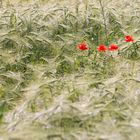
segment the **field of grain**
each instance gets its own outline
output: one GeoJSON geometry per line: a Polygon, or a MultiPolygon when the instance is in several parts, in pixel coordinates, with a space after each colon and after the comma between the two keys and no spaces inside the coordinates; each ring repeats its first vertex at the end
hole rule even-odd
{"type": "Polygon", "coordinates": [[[0,140],[92,140],[140,140],[140,0],[76,0],[23,0],[1,1],[0,5],[0,140]],[[98,47],[103,44],[108,47],[112,44],[116,44],[120,48],[115,51],[107,51],[99,52],[98,47]],[[77,45],[84,42],[87,46],[88,50],[80,50],[77,45]],[[134,41],[125,41],[126,36],[132,36],[134,41]]]}

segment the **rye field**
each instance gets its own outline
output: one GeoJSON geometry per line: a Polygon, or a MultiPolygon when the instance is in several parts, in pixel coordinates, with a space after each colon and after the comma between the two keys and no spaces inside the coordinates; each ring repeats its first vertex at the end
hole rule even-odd
{"type": "Polygon", "coordinates": [[[0,3],[0,140],[140,140],[140,0],[48,0],[1,0],[0,3]]]}

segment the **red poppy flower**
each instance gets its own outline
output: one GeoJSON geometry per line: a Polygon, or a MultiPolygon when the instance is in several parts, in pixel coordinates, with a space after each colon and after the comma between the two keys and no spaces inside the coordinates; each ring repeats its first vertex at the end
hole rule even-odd
{"type": "Polygon", "coordinates": [[[125,41],[128,42],[133,42],[134,40],[132,36],[128,35],[129,36],[125,36],[125,41]]]}
{"type": "Polygon", "coordinates": [[[99,53],[100,52],[104,52],[108,50],[107,49],[105,45],[100,45],[98,48],[99,53]]]}
{"type": "Polygon", "coordinates": [[[112,44],[111,46],[110,44],[109,50],[112,51],[118,50],[119,48],[116,44],[112,44]]]}
{"type": "Polygon", "coordinates": [[[84,42],[80,44],[77,46],[80,50],[87,50],[88,48],[86,43],[84,42]]]}

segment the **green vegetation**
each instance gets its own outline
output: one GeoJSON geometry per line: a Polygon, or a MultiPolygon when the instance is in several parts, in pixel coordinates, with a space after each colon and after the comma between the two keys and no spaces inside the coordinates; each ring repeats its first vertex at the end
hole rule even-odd
{"type": "Polygon", "coordinates": [[[33,1],[29,0],[9,1],[2,1],[0,12],[0,140],[28,140],[32,139],[37,140],[139,140],[140,122],[140,46],[140,5],[139,0],[131,1],[120,0],[116,1],[112,0],[73,0],[69,1],[45,0],[40,0],[33,1]],[[113,43],[118,44],[119,48],[118,52],[99,53],[97,49],[100,44],[104,44],[107,46],[113,43]],[[80,51],[76,46],[85,40],[89,48],[87,51],[80,51]],[[124,35],[131,35],[136,39],[134,43],[124,42],[124,35]]]}

